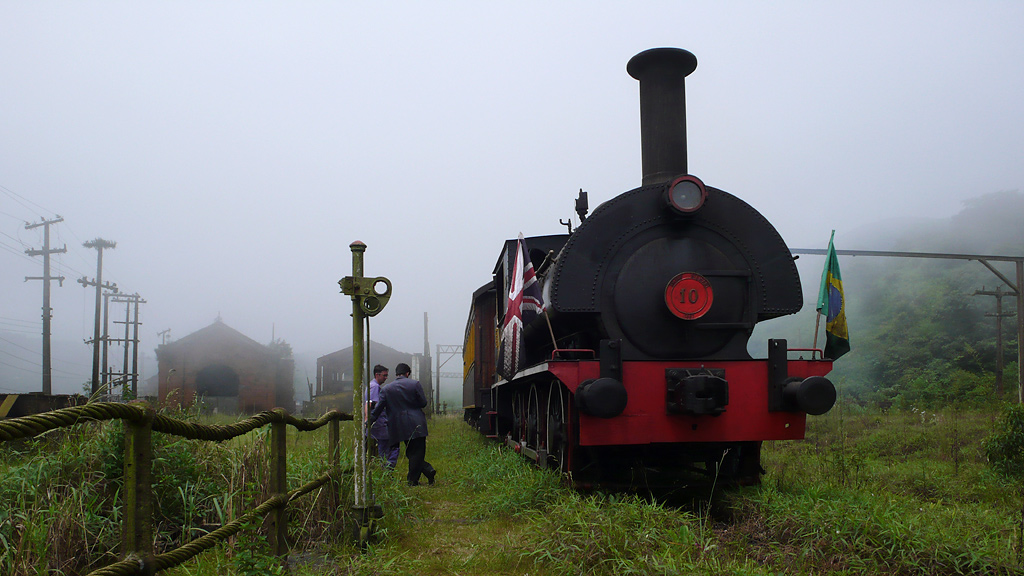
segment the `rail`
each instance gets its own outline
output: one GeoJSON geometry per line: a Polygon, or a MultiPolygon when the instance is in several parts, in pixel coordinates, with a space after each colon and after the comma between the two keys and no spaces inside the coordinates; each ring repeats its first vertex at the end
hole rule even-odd
{"type": "Polygon", "coordinates": [[[49,431],[91,421],[122,420],[126,423],[125,440],[124,500],[125,520],[122,526],[124,559],[91,572],[88,576],[129,576],[137,574],[152,574],[181,564],[239,532],[247,521],[270,514],[269,539],[272,552],[279,556],[287,555],[287,504],[329,482],[336,484],[331,497],[339,499],[338,488],[342,472],[340,466],[340,420],[353,420],[351,415],[333,410],[312,421],[294,417],[282,408],[263,412],[229,425],[210,425],[187,422],[159,414],[143,400],[127,404],[100,402],[0,421],[0,442],[34,437],[49,431]],[[271,424],[271,497],[243,515],[203,536],[158,556],[153,553],[152,451],[151,436],[154,431],[196,440],[224,441],[244,434],[271,424]],[[300,431],[311,431],[329,425],[330,472],[291,491],[287,491],[286,434],[288,424],[300,431]]]}
{"type": "Polygon", "coordinates": [[[811,352],[811,360],[814,360],[816,355],[820,359],[824,359],[824,353],[823,349],[813,348],[787,348],[787,354],[791,352],[811,352]]]}

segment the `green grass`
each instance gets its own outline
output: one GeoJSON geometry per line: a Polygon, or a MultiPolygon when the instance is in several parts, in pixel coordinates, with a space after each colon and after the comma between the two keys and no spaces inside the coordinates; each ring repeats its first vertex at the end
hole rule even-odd
{"type": "Polygon", "coordinates": [[[1019,545],[1013,533],[1015,503],[1010,485],[990,472],[980,441],[991,432],[993,414],[950,410],[938,412],[845,413],[839,408],[828,415],[811,420],[806,442],[774,443],[764,451],[764,465],[769,471],[761,488],[736,497],[740,525],[750,525],[762,541],[739,542],[764,561],[801,572],[945,574],[1007,574],[1020,572],[1019,545]]]}
{"type": "MultiPolygon", "coordinates": [[[[996,420],[991,412],[883,412],[838,405],[829,415],[810,419],[806,441],[765,443],[762,463],[768,472],[761,486],[716,492],[713,503],[704,495],[695,496],[701,505],[680,507],[625,494],[581,494],[569,489],[557,475],[537,468],[515,453],[475,433],[456,417],[434,417],[426,457],[439,470],[436,486],[407,487],[404,454],[395,472],[373,469],[375,499],[386,509],[374,542],[364,551],[350,542],[351,483],[344,483],[340,509],[332,508],[327,488],[290,504],[291,574],[354,574],[596,574],[1024,574],[1016,528],[1021,506],[1011,483],[990,472],[982,445],[996,420]]],[[[109,425],[88,425],[0,449],[0,552],[0,574],[80,573],[116,557],[120,516],[116,467],[117,428],[109,425]]],[[[169,546],[183,534],[197,535],[264,498],[268,445],[263,432],[220,444],[165,439],[156,450],[162,462],[160,546],[169,546]]],[[[225,545],[167,573],[176,575],[273,574],[282,572],[255,524],[225,545]]],[[[289,428],[289,485],[294,487],[326,471],[326,431],[300,434],[289,428]]],[[[351,458],[351,424],[342,424],[344,459],[351,458]]]]}

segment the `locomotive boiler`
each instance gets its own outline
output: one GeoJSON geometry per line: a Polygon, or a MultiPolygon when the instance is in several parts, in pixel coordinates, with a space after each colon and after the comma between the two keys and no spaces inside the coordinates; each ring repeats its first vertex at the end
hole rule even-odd
{"type": "Polygon", "coordinates": [[[569,233],[506,240],[490,280],[473,294],[464,347],[464,399],[466,419],[481,432],[511,446],[536,462],[568,473],[579,484],[648,485],[673,483],[691,472],[745,483],[759,480],[761,442],[803,438],[807,414],[825,414],[835,402],[835,387],[825,378],[833,364],[816,351],[788,349],[785,339],[766,340],[766,358],[752,359],[747,345],[756,323],[800,311],[804,299],[793,255],[771,223],[742,199],[708,185],[687,170],[684,80],[698,65],[690,51],[660,47],[635,55],[626,70],[640,85],[642,185],[605,202],[589,215],[584,192],[576,202],[581,224],[569,233]]]}

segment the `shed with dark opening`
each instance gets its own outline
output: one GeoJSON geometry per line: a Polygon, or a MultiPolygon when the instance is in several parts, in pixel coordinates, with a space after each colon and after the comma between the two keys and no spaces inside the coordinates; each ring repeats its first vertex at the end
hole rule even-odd
{"type": "Polygon", "coordinates": [[[214,323],[174,342],[161,345],[156,349],[159,367],[159,402],[179,402],[183,405],[191,405],[196,398],[201,398],[206,410],[227,413],[253,413],[280,407],[294,412],[294,361],[289,345],[280,340],[264,345],[227,326],[219,317],[214,323]]]}

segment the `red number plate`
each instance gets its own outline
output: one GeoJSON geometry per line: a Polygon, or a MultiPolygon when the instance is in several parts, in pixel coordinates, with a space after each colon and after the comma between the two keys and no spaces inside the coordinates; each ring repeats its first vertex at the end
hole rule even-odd
{"type": "Polygon", "coordinates": [[[665,293],[666,304],[671,312],[678,317],[687,320],[701,318],[710,308],[713,301],[713,292],[710,282],[700,274],[689,272],[677,274],[668,284],[665,293]]]}

